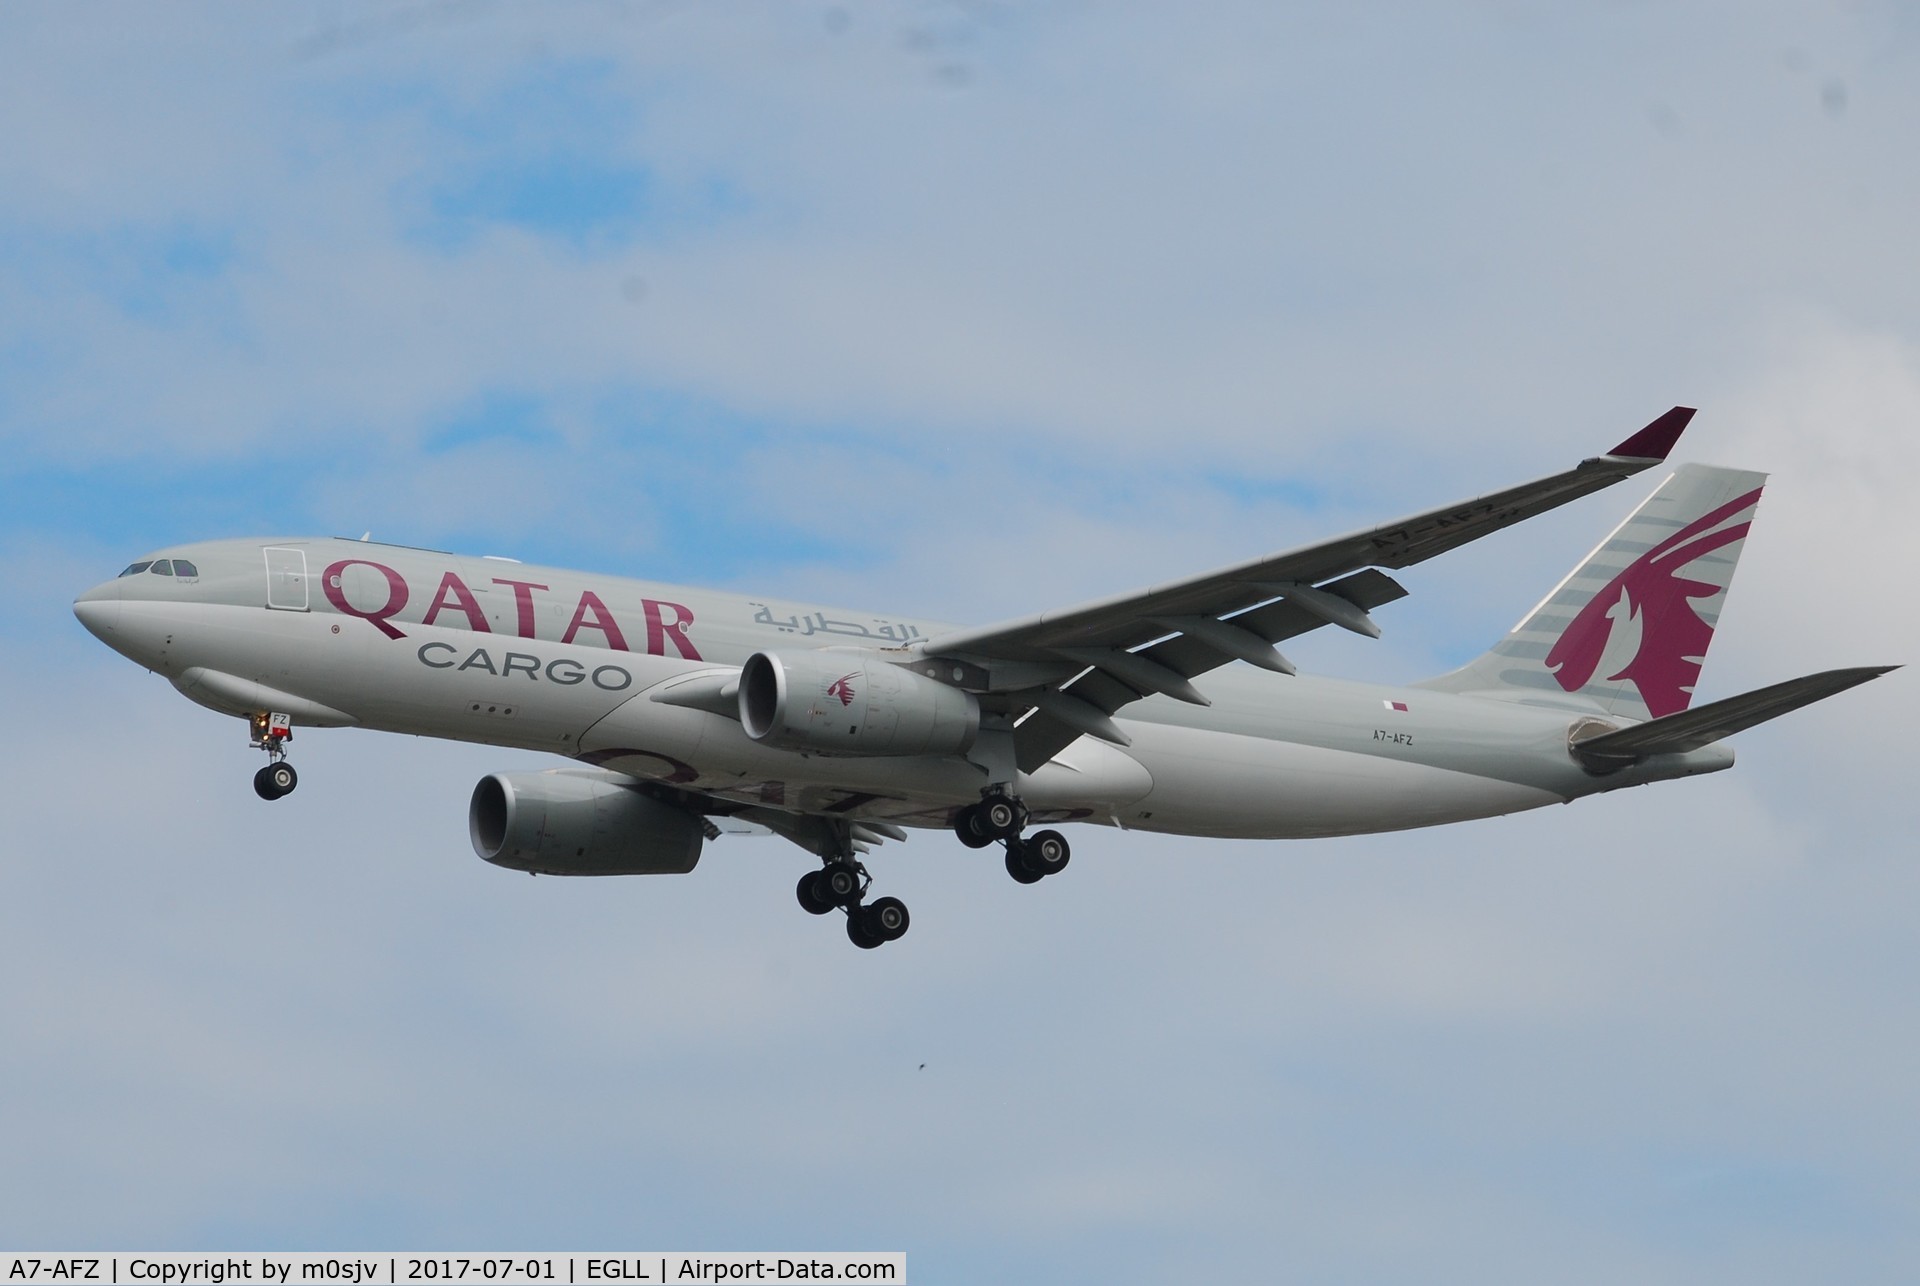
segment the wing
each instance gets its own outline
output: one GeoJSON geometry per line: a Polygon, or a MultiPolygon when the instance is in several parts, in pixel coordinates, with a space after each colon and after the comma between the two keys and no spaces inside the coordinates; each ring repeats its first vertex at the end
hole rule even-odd
{"type": "Polygon", "coordinates": [[[1558,474],[1341,537],[1128,594],[992,626],[957,631],[922,642],[915,651],[962,672],[961,686],[984,694],[983,706],[1021,720],[1014,734],[1019,767],[1031,772],[1084,733],[1125,745],[1128,740],[1110,716],[1129,703],[1155,693],[1207,705],[1189,679],[1238,659],[1289,675],[1294,669],[1274,648],[1277,643],[1329,623],[1377,637],[1369,611],[1407,593],[1385,570],[1409,566],[1628,478],[1664,460],[1695,411],[1676,406],[1608,452],[1558,474]]]}

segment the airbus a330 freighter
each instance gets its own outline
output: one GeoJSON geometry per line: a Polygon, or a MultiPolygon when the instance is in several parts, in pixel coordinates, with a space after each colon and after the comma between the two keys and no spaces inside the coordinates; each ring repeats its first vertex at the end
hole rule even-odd
{"type": "Polygon", "coordinates": [[[207,707],[243,718],[267,760],[254,786],[269,801],[296,787],[286,748],[294,727],[359,727],[556,752],[574,766],[484,777],[471,796],[468,830],[478,855],[499,866],[552,875],[687,873],[722,829],[770,829],[818,857],[796,888],[808,913],[843,911],[849,939],[867,949],[906,933],[909,913],[896,897],[872,897],[863,854],[916,828],[950,828],[967,847],[1003,846],[1007,873],[1031,884],[1069,865],[1069,821],[1185,835],[1284,838],[1379,832],[1481,818],[1731,766],[1724,737],[1882,674],[1893,666],[1832,670],[1694,708],[1690,699],[1765,479],[1756,472],[1683,464],[1491,651],[1456,671],[1400,689],[1298,675],[1275,645],[1328,624],[1377,638],[1372,612],[1407,593],[1389,574],[1639,473],[1664,460],[1694,412],[1676,407],[1610,451],[1556,475],[1328,541],[1147,589],[988,627],[964,628],[345,539],[228,539],[163,549],[81,596],[73,609],[90,632],[207,707]]]}

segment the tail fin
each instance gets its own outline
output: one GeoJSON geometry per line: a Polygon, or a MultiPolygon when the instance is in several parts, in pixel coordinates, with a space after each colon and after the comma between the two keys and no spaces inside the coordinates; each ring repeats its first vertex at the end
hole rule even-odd
{"type": "Polygon", "coordinates": [[[1683,465],[1493,649],[1461,669],[1418,686],[1564,706],[1640,720],[1662,717],[1687,709],[1765,481],[1765,474],[1700,465],[1683,465]]]}

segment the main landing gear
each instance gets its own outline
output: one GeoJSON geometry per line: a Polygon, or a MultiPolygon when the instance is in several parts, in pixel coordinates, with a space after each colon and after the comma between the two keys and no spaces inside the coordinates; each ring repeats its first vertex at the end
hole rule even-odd
{"type": "Polygon", "coordinates": [[[820,870],[811,871],[802,876],[796,888],[798,903],[810,914],[823,915],[837,908],[844,909],[847,916],[847,935],[854,945],[863,949],[871,949],[904,936],[910,924],[910,917],[905,904],[895,897],[882,897],[870,903],[864,901],[872,880],[864,866],[852,857],[836,857],[828,860],[820,870]]]}
{"type": "Polygon", "coordinates": [[[971,848],[983,848],[997,841],[1006,845],[1005,865],[1009,876],[1023,884],[1032,884],[1065,868],[1070,860],[1070,846],[1064,836],[1053,830],[1043,830],[1023,838],[1021,833],[1028,818],[1027,809],[1016,797],[1000,792],[993,792],[984,796],[980,802],[961,809],[955,819],[954,829],[961,842],[971,848]]]}
{"type": "Polygon", "coordinates": [[[262,799],[272,801],[291,793],[298,784],[298,776],[293,766],[285,761],[285,746],[292,738],[292,727],[289,715],[274,713],[258,713],[250,717],[251,745],[269,754],[270,762],[255,774],[253,783],[255,791],[262,799]]]}

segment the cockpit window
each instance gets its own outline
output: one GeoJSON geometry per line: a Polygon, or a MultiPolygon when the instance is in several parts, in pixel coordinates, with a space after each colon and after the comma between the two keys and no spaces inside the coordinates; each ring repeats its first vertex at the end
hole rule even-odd
{"type": "Polygon", "coordinates": [[[134,575],[144,572],[151,566],[151,561],[144,561],[134,563],[127,567],[120,575],[122,577],[134,575]]]}
{"type": "Polygon", "coordinates": [[[198,574],[196,566],[192,562],[182,559],[174,559],[173,564],[176,577],[197,578],[198,574]]]}
{"type": "Polygon", "coordinates": [[[149,570],[151,574],[170,576],[174,574],[173,566],[169,560],[162,559],[154,562],[149,570]]]}

